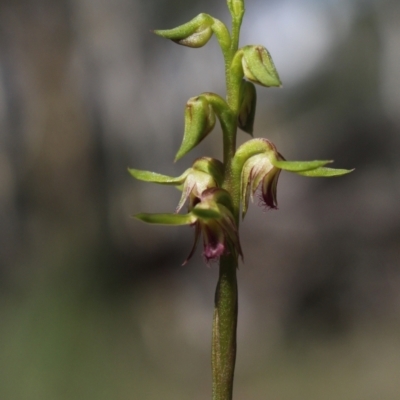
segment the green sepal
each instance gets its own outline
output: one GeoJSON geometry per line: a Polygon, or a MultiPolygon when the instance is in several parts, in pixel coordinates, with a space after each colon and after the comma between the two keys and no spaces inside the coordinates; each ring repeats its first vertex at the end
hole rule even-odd
{"type": "Polygon", "coordinates": [[[203,219],[203,220],[212,219],[217,219],[221,217],[221,213],[219,212],[218,208],[209,208],[203,207],[200,205],[196,205],[198,206],[194,207],[191,213],[197,217],[203,219]]]}
{"type": "Polygon", "coordinates": [[[338,169],[322,167],[321,168],[317,168],[312,170],[304,171],[297,172],[297,174],[302,175],[308,177],[330,177],[341,176],[352,172],[355,169],[338,169]]]}
{"type": "Polygon", "coordinates": [[[250,197],[253,201],[253,196],[264,177],[274,169],[274,167],[270,161],[265,155],[261,153],[262,154],[256,154],[248,158],[246,162],[244,163],[241,175],[241,193],[242,215],[243,219],[247,211],[250,197]]]}
{"type": "MultiPolygon", "coordinates": [[[[222,186],[223,181],[224,177],[224,166],[222,162],[216,159],[209,157],[202,157],[195,160],[192,167],[195,170],[206,173],[212,176],[216,183],[218,187],[222,186]]],[[[185,175],[188,170],[181,176],[185,175]]]]}
{"type": "Polygon", "coordinates": [[[212,107],[203,95],[195,97],[188,100],[185,111],[185,125],[183,141],[176,155],[175,162],[184,156],[198,144],[211,132],[215,125],[216,119],[215,114],[212,107]]]}
{"type": "Polygon", "coordinates": [[[255,116],[257,96],[256,89],[254,84],[245,80],[242,80],[240,92],[240,105],[238,119],[238,127],[245,132],[251,135],[253,134],[253,128],[255,116]]]}
{"type": "Polygon", "coordinates": [[[128,168],[129,173],[136,179],[147,182],[162,184],[178,186],[183,183],[190,170],[186,170],[183,174],[178,177],[172,177],[160,174],[154,172],[134,169],[128,168]]]}
{"type": "Polygon", "coordinates": [[[261,154],[266,153],[271,154],[276,159],[274,152],[275,146],[271,142],[264,138],[256,138],[248,141],[244,143],[237,149],[232,161],[232,171],[235,175],[235,179],[239,178],[242,172],[243,167],[246,161],[251,157],[257,154],[261,154]]]}
{"type": "Polygon", "coordinates": [[[233,208],[234,210],[232,198],[230,194],[225,190],[221,189],[220,188],[218,192],[215,196],[215,200],[218,204],[223,206],[233,213],[233,208]]]}
{"type": "Polygon", "coordinates": [[[189,209],[191,209],[196,198],[200,197],[202,192],[210,187],[214,187],[218,184],[216,180],[211,174],[194,169],[196,168],[191,168],[191,171],[188,175],[183,185],[177,188],[182,191],[182,194],[176,210],[178,213],[189,198],[189,209]]]}
{"type": "Polygon", "coordinates": [[[256,138],[246,142],[239,147],[236,152],[232,163],[234,172],[242,171],[244,164],[249,158],[254,156],[257,154],[264,154],[269,160],[272,165],[277,168],[291,172],[307,171],[322,167],[333,161],[329,160],[301,161],[286,161],[278,152],[274,144],[265,138],[256,138]]]}
{"type": "Polygon", "coordinates": [[[206,190],[201,194],[201,201],[195,205],[191,211],[192,214],[202,219],[218,219],[223,217],[226,212],[225,210],[229,210],[229,213],[232,213],[233,208],[233,204],[231,196],[227,191],[221,188],[214,187],[206,190]]]}
{"type": "Polygon", "coordinates": [[[153,32],[158,35],[171,40],[181,45],[196,48],[204,46],[210,39],[213,33],[212,26],[214,24],[214,20],[209,14],[201,13],[190,21],[173,29],[165,30],[154,30],[153,32]]]}
{"type": "Polygon", "coordinates": [[[134,216],[137,219],[144,222],[152,224],[171,225],[181,226],[182,225],[190,225],[196,221],[196,217],[191,214],[191,213],[183,215],[179,214],[162,213],[158,214],[154,213],[141,213],[134,216]]]}
{"type": "Polygon", "coordinates": [[[243,54],[242,62],[243,72],[247,79],[257,84],[268,87],[278,87],[283,86],[270,54],[262,45],[249,45],[242,48],[243,54]]]}
{"type": "Polygon", "coordinates": [[[313,170],[324,166],[327,164],[332,163],[332,160],[326,160],[304,161],[288,161],[278,160],[271,156],[271,163],[276,167],[289,172],[293,172],[297,173],[297,172],[313,170]]]}

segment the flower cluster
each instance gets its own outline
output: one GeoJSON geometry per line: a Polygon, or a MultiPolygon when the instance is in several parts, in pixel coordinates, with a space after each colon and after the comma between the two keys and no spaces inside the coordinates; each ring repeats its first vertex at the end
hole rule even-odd
{"type": "Polygon", "coordinates": [[[343,175],[349,173],[351,170],[329,168],[324,166],[332,162],[331,160],[301,161],[286,161],[282,155],[278,152],[275,145],[267,139],[261,138],[257,138],[248,141],[238,148],[233,159],[233,170],[236,176],[240,177],[240,187],[242,210],[242,216],[244,217],[248,208],[249,199],[253,197],[258,188],[261,187],[261,195],[262,203],[268,208],[277,209],[277,189],[278,179],[282,170],[300,175],[311,177],[330,177],[343,175]]]}
{"type": "Polygon", "coordinates": [[[147,171],[129,169],[130,174],[137,179],[155,183],[173,185],[182,190],[182,195],[175,214],[150,214],[142,213],[135,216],[144,222],[168,225],[189,225],[195,227],[195,240],[189,255],[183,264],[186,264],[193,255],[200,237],[203,239],[203,255],[207,263],[214,260],[225,254],[233,254],[242,256],[242,252],[239,239],[237,226],[233,213],[233,206],[231,197],[227,191],[221,188],[223,175],[223,166],[220,161],[210,158],[203,157],[196,160],[193,165],[180,176],[175,178],[147,171]],[[177,214],[187,201],[188,207],[188,214],[177,214]]]}
{"type": "MultiPolygon", "coordinates": [[[[221,162],[212,158],[205,157],[195,160],[194,164],[181,175],[175,178],[147,171],[129,169],[130,174],[138,180],[167,185],[172,185],[183,191],[175,214],[150,214],[142,213],[135,216],[140,220],[149,223],[154,223],[168,225],[189,225],[195,227],[195,240],[191,251],[184,264],[192,257],[200,237],[203,237],[203,256],[207,262],[219,259],[221,255],[234,254],[243,257],[239,237],[237,223],[235,219],[233,203],[231,196],[227,191],[221,188],[224,174],[224,167],[221,162]],[[188,214],[178,214],[182,209],[187,202],[188,214]]],[[[247,213],[249,199],[253,197],[258,188],[261,187],[261,197],[268,208],[277,209],[277,185],[280,172],[284,170],[306,176],[334,176],[346,174],[348,170],[333,169],[324,167],[330,160],[305,162],[297,161],[286,161],[278,151],[273,143],[266,139],[259,138],[250,140],[238,148],[232,162],[232,174],[240,179],[240,195],[242,207],[242,218],[247,213]]]]}
{"type": "MultiPolygon", "coordinates": [[[[268,139],[251,139],[236,149],[234,137],[237,127],[252,136],[253,131],[256,103],[256,93],[255,84],[267,87],[281,87],[281,81],[270,54],[262,45],[249,45],[239,48],[226,27],[221,21],[206,14],[202,13],[187,23],[173,29],[153,31],[158,35],[171,40],[181,45],[195,48],[204,46],[214,34],[218,41],[225,59],[228,87],[227,101],[217,94],[206,92],[189,99],[185,108],[185,123],[182,143],[175,157],[175,161],[179,160],[193,149],[212,131],[219,119],[224,137],[224,163],[208,157],[199,158],[180,176],[175,178],[147,171],[131,169],[129,171],[134,178],[144,181],[175,186],[183,192],[174,214],[139,214],[135,217],[145,222],[172,225],[189,225],[195,227],[195,238],[193,247],[185,263],[191,258],[201,235],[203,242],[203,255],[207,262],[217,259],[224,255],[233,254],[236,258],[242,255],[238,231],[240,206],[242,211],[242,219],[246,214],[249,202],[261,186],[261,200],[267,208],[277,209],[277,186],[279,177],[282,170],[309,177],[327,177],[347,174],[350,170],[326,168],[330,160],[305,162],[295,161],[286,161],[273,144],[268,139]],[[185,214],[179,214],[186,202],[189,211],[185,214]]],[[[244,10],[243,0],[227,0],[234,21],[240,26],[244,10]]]]}

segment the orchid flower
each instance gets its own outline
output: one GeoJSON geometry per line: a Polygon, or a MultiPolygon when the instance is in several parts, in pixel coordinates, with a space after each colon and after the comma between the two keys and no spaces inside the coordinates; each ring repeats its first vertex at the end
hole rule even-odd
{"type": "Polygon", "coordinates": [[[195,160],[191,168],[187,169],[183,174],[176,178],[148,171],[144,171],[135,169],[127,169],[134,178],[143,181],[167,185],[171,185],[175,186],[182,191],[182,195],[175,212],[180,211],[187,200],[189,199],[189,203],[188,207],[189,211],[193,206],[197,199],[201,196],[202,192],[210,188],[222,186],[222,181],[224,168],[222,163],[218,160],[207,157],[203,157],[195,160]]]}
{"type": "Polygon", "coordinates": [[[195,230],[194,244],[187,258],[183,263],[184,266],[194,254],[200,235],[203,237],[203,255],[207,263],[218,260],[223,255],[232,254],[243,257],[239,239],[238,231],[232,211],[232,201],[228,192],[223,189],[213,187],[202,192],[190,212],[186,214],[155,214],[141,213],[135,216],[139,220],[149,223],[168,225],[187,225],[194,226],[195,230]]]}
{"type": "Polygon", "coordinates": [[[305,176],[314,177],[330,177],[344,175],[353,170],[327,168],[326,165],[332,162],[332,160],[300,161],[286,161],[282,155],[278,152],[275,145],[265,138],[257,138],[247,142],[238,148],[233,161],[234,170],[240,175],[241,188],[240,188],[242,207],[242,217],[244,217],[248,208],[249,198],[253,199],[253,197],[258,188],[261,187],[261,199],[264,205],[268,208],[277,209],[277,188],[278,180],[281,170],[283,170],[305,176]]]}

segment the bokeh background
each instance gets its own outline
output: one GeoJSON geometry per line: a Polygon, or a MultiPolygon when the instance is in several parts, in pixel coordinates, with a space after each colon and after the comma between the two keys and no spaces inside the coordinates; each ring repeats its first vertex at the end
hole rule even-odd
{"type": "MultiPolygon", "coordinates": [[[[172,212],[180,196],[177,190],[134,181],[127,173],[127,166],[177,176],[200,155],[221,156],[221,138],[219,126],[197,149],[176,164],[172,162],[183,133],[183,111],[187,99],[206,90],[224,94],[223,60],[215,39],[197,51],[179,46],[151,34],[150,29],[175,27],[204,11],[230,24],[225,1],[127,0],[0,0],[0,400],[207,399],[211,397],[210,345],[214,290],[218,274],[217,265],[205,266],[199,251],[187,266],[180,266],[190,250],[193,232],[188,227],[174,228],[147,226],[130,218],[135,212],[172,212]]],[[[270,50],[283,82],[283,89],[259,88],[255,136],[270,138],[287,159],[335,159],[335,167],[356,168],[356,172],[341,178],[318,180],[282,173],[278,187],[279,211],[266,211],[253,204],[240,230],[246,262],[239,269],[240,310],[235,399],[316,400],[395,400],[400,399],[400,3],[396,0],[248,0],[240,44],[263,44],[270,50]]],[[[239,133],[239,144],[249,138],[239,133]]]]}

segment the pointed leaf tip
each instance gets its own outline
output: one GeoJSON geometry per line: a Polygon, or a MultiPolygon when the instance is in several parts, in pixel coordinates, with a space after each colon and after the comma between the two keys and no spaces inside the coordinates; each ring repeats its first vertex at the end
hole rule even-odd
{"type": "Polygon", "coordinates": [[[194,48],[202,47],[209,41],[213,33],[212,28],[211,28],[214,22],[213,18],[207,14],[201,13],[190,21],[173,29],[165,30],[153,30],[154,33],[160,36],[171,40],[181,45],[194,48]]]}
{"type": "Polygon", "coordinates": [[[296,173],[302,171],[314,170],[314,169],[322,167],[334,161],[330,160],[325,160],[303,161],[296,161],[276,160],[271,157],[271,163],[276,167],[289,172],[294,172],[296,173]]]}
{"type": "Polygon", "coordinates": [[[172,177],[153,172],[149,171],[133,169],[134,168],[128,168],[128,171],[132,177],[138,180],[154,183],[170,185],[177,185],[181,184],[184,180],[187,174],[187,171],[180,176],[176,177],[172,177]]]}
{"type": "Polygon", "coordinates": [[[195,221],[195,217],[191,214],[187,214],[183,215],[179,214],[172,214],[164,213],[166,214],[144,213],[139,213],[134,216],[134,218],[147,223],[153,224],[170,225],[174,225],[178,226],[183,225],[187,225],[191,224],[195,221]]]}
{"type": "Polygon", "coordinates": [[[339,169],[323,167],[322,167],[311,170],[297,172],[297,174],[308,177],[333,177],[345,175],[350,173],[354,171],[354,169],[339,169]]]}
{"type": "Polygon", "coordinates": [[[215,125],[216,121],[216,117],[213,109],[207,100],[205,96],[200,95],[189,99],[186,105],[185,112],[185,124],[183,141],[175,157],[175,162],[184,156],[196,146],[211,132],[215,125]]]}

